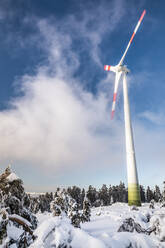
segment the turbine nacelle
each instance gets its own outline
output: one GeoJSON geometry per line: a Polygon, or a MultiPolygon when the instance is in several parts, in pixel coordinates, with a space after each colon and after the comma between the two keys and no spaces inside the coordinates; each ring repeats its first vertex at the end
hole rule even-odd
{"type": "Polygon", "coordinates": [[[104,65],[104,70],[107,71],[112,71],[116,73],[121,72],[127,73],[131,71],[126,67],[128,66],[117,64],[119,65],[114,66],[106,65],[104,65]]]}
{"type": "Polygon", "coordinates": [[[111,119],[113,119],[115,110],[116,100],[117,93],[119,81],[122,74],[123,73],[127,74],[129,72],[128,68],[124,65],[121,65],[119,64],[115,66],[106,65],[104,66],[104,70],[108,71],[112,71],[116,74],[115,81],[115,85],[113,97],[113,102],[112,106],[111,119]]]}

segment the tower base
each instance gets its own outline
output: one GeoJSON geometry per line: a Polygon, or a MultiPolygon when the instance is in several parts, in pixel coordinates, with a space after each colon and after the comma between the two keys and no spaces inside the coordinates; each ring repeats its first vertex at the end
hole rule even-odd
{"type": "Polygon", "coordinates": [[[130,206],[134,205],[135,206],[141,206],[140,192],[139,185],[137,184],[128,184],[128,205],[130,206]]]}

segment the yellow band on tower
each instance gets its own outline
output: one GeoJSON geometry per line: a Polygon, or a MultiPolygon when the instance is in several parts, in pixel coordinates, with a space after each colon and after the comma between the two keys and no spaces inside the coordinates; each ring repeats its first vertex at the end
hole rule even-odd
{"type": "Polygon", "coordinates": [[[130,183],[132,184],[128,184],[128,205],[131,205],[129,206],[133,205],[137,206],[141,206],[140,191],[139,186],[140,185],[136,184],[130,183]]]}

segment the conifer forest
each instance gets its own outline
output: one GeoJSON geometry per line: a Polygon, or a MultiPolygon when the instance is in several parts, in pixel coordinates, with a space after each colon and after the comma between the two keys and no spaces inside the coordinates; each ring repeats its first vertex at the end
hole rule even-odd
{"type": "MultiPolygon", "coordinates": [[[[117,234],[134,232],[143,234],[143,238],[155,236],[158,240],[154,241],[153,246],[159,243],[163,244],[165,240],[163,225],[165,204],[165,186],[162,192],[157,184],[153,190],[148,186],[146,189],[140,184],[140,194],[142,203],[142,207],[138,208],[134,206],[128,207],[127,189],[122,181],[118,185],[112,186],[103,185],[99,190],[91,185],[86,189],[75,186],[64,188],[57,188],[54,192],[38,193],[34,193],[25,192],[23,182],[12,170],[9,166],[0,176],[0,247],[36,247],[56,247],[60,248],[65,247],[83,247],[77,244],[81,241],[81,235],[89,235],[88,240],[93,239],[93,235],[88,233],[87,230],[93,231],[92,222],[101,221],[105,224],[105,220],[99,218],[108,219],[110,214],[114,215],[116,210],[118,215],[122,217],[118,226],[117,234]],[[130,212],[126,217],[125,210],[126,206],[130,212]],[[155,213],[159,208],[159,218],[155,213]],[[141,222],[137,219],[141,217],[141,222]],[[74,235],[76,240],[74,242],[74,235]]],[[[86,247],[93,247],[95,243],[100,247],[121,247],[116,244],[114,246],[99,246],[99,244],[103,242],[94,234],[96,240],[90,241],[93,244],[86,247]]],[[[124,247],[136,247],[136,243],[134,239],[127,243],[133,245],[124,247]]]]}

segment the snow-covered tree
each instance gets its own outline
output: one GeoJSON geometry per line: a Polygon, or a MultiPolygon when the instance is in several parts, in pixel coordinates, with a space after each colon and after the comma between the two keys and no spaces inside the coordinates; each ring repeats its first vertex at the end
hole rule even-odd
{"type": "Polygon", "coordinates": [[[70,196],[74,199],[75,199],[76,202],[80,205],[81,205],[81,189],[79,187],[75,186],[71,187],[70,186],[67,190],[67,194],[68,192],[70,196]]]}
{"type": "Polygon", "coordinates": [[[91,186],[93,185],[89,185],[89,187],[86,193],[87,196],[92,206],[93,206],[97,199],[98,199],[98,195],[96,190],[97,189],[91,186]]]}
{"type": "Polygon", "coordinates": [[[119,200],[119,193],[118,186],[112,186],[112,195],[114,202],[118,202],[119,200]]]}
{"type": "Polygon", "coordinates": [[[80,207],[82,210],[83,206],[83,202],[86,194],[84,187],[81,192],[81,203],[80,207]]]}
{"type": "Polygon", "coordinates": [[[165,204],[165,180],[163,183],[164,185],[162,195],[162,199],[165,204]]]}
{"type": "Polygon", "coordinates": [[[148,203],[154,198],[153,191],[151,190],[149,186],[148,185],[146,192],[146,199],[148,203]]]}
{"type": "Polygon", "coordinates": [[[86,222],[90,221],[91,211],[91,207],[89,199],[88,199],[86,195],[83,202],[83,210],[82,221],[84,222],[88,221],[86,222]]]}
{"type": "Polygon", "coordinates": [[[7,236],[7,227],[8,221],[6,213],[1,210],[0,215],[0,245],[2,245],[3,241],[7,236]]]}
{"type": "Polygon", "coordinates": [[[103,185],[99,192],[99,197],[101,201],[102,201],[104,206],[110,205],[109,204],[110,201],[109,196],[108,189],[106,185],[104,183],[103,185]]]}
{"type": "Polygon", "coordinates": [[[119,198],[118,201],[121,202],[126,202],[126,196],[127,192],[126,191],[125,184],[124,183],[120,181],[120,183],[118,187],[118,194],[119,198]]]}
{"type": "Polygon", "coordinates": [[[68,200],[67,198],[64,189],[63,191],[57,190],[59,191],[56,191],[54,200],[50,203],[50,209],[54,216],[59,216],[65,214],[66,216],[68,209],[68,200]]]}
{"type": "Polygon", "coordinates": [[[154,199],[157,203],[158,202],[162,201],[162,197],[159,186],[157,185],[155,185],[154,194],[154,199]]]}
{"type": "Polygon", "coordinates": [[[80,216],[82,216],[79,211],[78,203],[74,200],[76,199],[70,198],[69,199],[68,213],[67,214],[71,221],[71,224],[75,227],[80,228],[80,223],[82,219],[82,217],[80,216]]]}
{"type": "Polygon", "coordinates": [[[39,209],[42,213],[46,211],[49,212],[50,212],[50,203],[53,199],[53,195],[51,191],[51,193],[46,192],[46,193],[39,196],[39,209]]]}
{"type": "Polygon", "coordinates": [[[146,201],[145,194],[145,190],[143,186],[141,184],[140,187],[140,193],[141,201],[144,202],[146,201]]]}
{"type": "Polygon", "coordinates": [[[30,197],[30,206],[29,207],[33,214],[34,213],[35,214],[39,212],[40,208],[40,200],[38,196],[36,197],[30,197]]]}
{"type": "Polygon", "coordinates": [[[75,227],[80,227],[80,223],[82,220],[82,214],[81,214],[79,209],[79,205],[76,201],[76,200],[71,197],[65,190],[58,190],[55,195],[55,197],[53,201],[51,202],[50,207],[51,210],[54,216],[67,216],[70,218],[71,222],[71,224],[75,227]]]}
{"type": "Polygon", "coordinates": [[[19,228],[24,231],[21,231],[21,235],[15,239],[10,237],[7,244],[5,244],[7,248],[10,244],[16,244],[17,246],[15,247],[27,247],[33,240],[33,231],[37,226],[37,221],[36,217],[32,214],[29,208],[30,202],[29,196],[25,193],[22,180],[14,173],[11,171],[10,167],[7,167],[5,171],[5,172],[0,175],[0,211],[1,215],[0,222],[0,226],[3,228],[0,228],[0,233],[1,241],[2,243],[2,237],[5,237],[5,229],[7,228],[7,224],[13,225],[16,227],[14,228],[19,228]],[[24,246],[20,246],[23,241],[24,246]]]}

